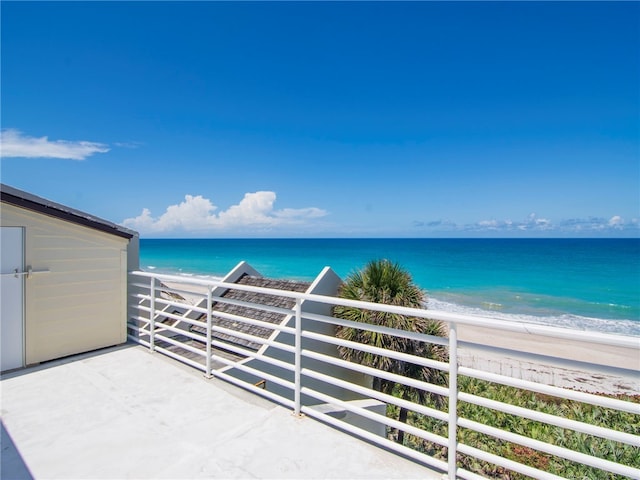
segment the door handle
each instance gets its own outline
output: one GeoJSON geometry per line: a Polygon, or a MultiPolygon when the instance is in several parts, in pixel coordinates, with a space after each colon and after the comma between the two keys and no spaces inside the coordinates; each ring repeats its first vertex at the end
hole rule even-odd
{"type": "Polygon", "coordinates": [[[0,275],[4,277],[7,276],[12,276],[16,278],[23,275],[28,275],[28,272],[20,272],[18,268],[16,268],[10,273],[4,273],[0,274],[0,275]]]}
{"type": "Polygon", "coordinates": [[[30,266],[28,266],[26,272],[23,272],[23,274],[26,273],[27,278],[29,278],[33,275],[36,274],[49,273],[50,271],[49,269],[45,269],[35,270],[30,266]]]}
{"type": "Polygon", "coordinates": [[[17,268],[14,269],[12,273],[8,273],[0,274],[2,276],[13,276],[18,279],[20,276],[25,276],[28,278],[35,274],[48,273],[51,271],[49,269],[33,270],[32,266],[28,266],[26,271],[21,271],[17,268]]]}

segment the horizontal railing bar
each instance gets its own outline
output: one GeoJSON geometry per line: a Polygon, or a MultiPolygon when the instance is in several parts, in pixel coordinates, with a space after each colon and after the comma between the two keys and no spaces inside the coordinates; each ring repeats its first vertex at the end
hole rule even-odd
{"type": "MultiPolygon", "coordinates": [[[[464,444],[458,443],[457,448],[458,452],[467,455],[471,456],[496,465],[531,477],[540,480],[565,480],[565,477],[561,477],[523,464],[464,444]]],[[[458,470],[458,476],[466,479],[471,477],[460,475],[460,470],[458,470]]],[[[478,478],[474,476],[473,478],[478,478]]]]}
{"type": "Polygon", "coordinates": [[[317,410],[310,406],[302,406],[301,412],[310,417],[312,417],[365,439],[386,449],[394,451],[402,455],[413,459],[442,471],[447,471],[447,463],[412,449],[391,441],[387,439],[353,425],[347,423],[317,410]]]}
{"type": "Polygon", "coordinates": [[[432,442],[442,445],[446,445],[448,440],[443,437],[391,418],[354,405],[322,393],[308,387],[302,387],[300,392],[312,397],[343,409],[374,421],[403,431],[407,433],[432,442]]]}
{"type": "MultiPolygon", "coordinates": [[[[457,468],[456,472],[456,476],[458,479],[467,480],[486,480],[487,478],[488,477],[481,476],[474,473],[461,468],[457,468]]],[[[447,475],[442,477],[446,480],[447,479],[447,475]]]]}
{"type": "Polygon", "coordinates": [[[146,278],[153,278],[182,284],[186,284],[215,287],[228,285],[221,281],[223,280],[202,279],[191,277],[186,277],[168,274],[146,272],[144,271],[136,270],[128,272],[130,276],[146,278]]]}
{"type": "Polygon", "coordinates": [[[294,351],[294,347],[267,339],[253,335],[218,326],[216,325],[212,325],[212,331],[215,332],[227,334],[232,336],[238,338],[245,340],[250,341],[264,345],[276,346],[282,350],[290,352],[294,351]]]}
{"type": "MultiPolygon", "coordinates": [[[[139,326],[134,324],[130,322],[127,322],[126,326],[128,327],[126,328],[131,328],[136,330],[137,331],[138,331],[144,328],[144,327],[139,326]]],[[[148,323],[148,321],[144,322],[147,323],[148,323]]]]}
{"type": "Polygon", "coordinates": [[[213,310],[211,315],[215,318],[219,318],[227,320],[240,322],[273,330],[276,330],[292,334],[295,333],[293,328],[287,326],[283,324],[284,321],[280,323],[272,323],[233,314],[213,310]]]}
{"type": "MultiPolygon", "coordinates": [[[[155,289],[162,292],[178,294],[184,294],[197,297],[207,298],[207,291],[202,291],[194,290],[186,288],[183,288],[183,284],[179,284],[179,286],[169,286],[165,284],[156,284],[155,289]]],[[[149,285],[146,285],[146,288],[149,289],[149,285]]],[[[173,284],[178,283],[176,282],[172,282],[173,284]]]]}
{"type": "MultiPolygon", "coordinates": [[[[259,326],[272,330],[288,331],[292,328],[266,322],[230,314],[225,314],[224,319],[236,321],[252,325],[259,326]]],[[[183,316],[164,311],[156,312],[156,322],[160,318],[164,317],[176,320],[197,327],[206,328],[206,324],[204,321],[195,319],[189,319],[183,316]]],[[[222,333],[226,333],[235,337],[263,343],[261,337],[255,337],[235,330],[231,330],[213,323],[212,330],[222,333]]],[[[218,312],[214,312],[214,318],[222,317],[218,312]]]]}
{"type": "MultiPolygon", "coordinates": [[[[212,345],[222,349],[224,349],[251,359],[267,363],[289,371],[295,370],[292,364],[262,354],[233,345],[227,344],[223,342],[212,340],[212,345]]],[[[275,344],[276,349],[281,344],[275,344]]],[[[217,358],[215,354],[211,358],[217,358]]]]}
{"type": "MultiPolygon", "coordinates": [[[[157,327],[156,331],[168,330],[188,337],[192,339],[206,344],[206,337],[195,333],[172,326],[160,323],[157,327]]],[[[292,352],[293,348],[292,346],[278,342],[247,335],[251,339],[263,344],[275,347],[285,351],[292,352]]],[[[256,352],[233,347],[233,345],[214,341],[213,344],[227,350],[230,350],[248,357],[256,352]]],[[[149,336],[150,331],[142,327],[140,327],[128,321],[127,327],[137,332],[141,332],[149,336]]],[[[145,318],[139,317],[138,319],[145,322],[149,327],[149,320],[145,318]]],[[[187,322],[200,326],[202,322],[187,322]]],[[[289,364],[284,364],[291,368],[289,364]]],[[[238,332],[233,331],[234,335],[238,332]]],[[[183,318],[181,321],[185,321],[183,318]]]]}
{"type": "Polygon", "coordinates": [[[449,346],[448,338],[435,336],[416,332],[395,329],[379,325],[370,324],[365,322],[359,322],[318,314],[303,312],[302,317],[327,324],[338,325],[349,328],[353,328],[390,335],[417,341],[445,346],[449,346]]]}
{"type": "MultiPolygon", "coordinates": [[[[216,361],[232,367],[273,383],[280,385],[293,391],[294,387],[294,383],[292,382],[251,367],[244,363],[235,362],[220,356],[214,356],[213,357],[216,361]]],[[[214,371],[214,377],[216,374],[214,371]]]]}
{"type": "Polygon", "coordinates": [[[127,338],[131,337],[132,338],[136,339],[136,342],[139,338],[139,340],[143,341],[148,341],[149,339],[149,335],[145,333],[146,334],[142,334],[134,332],[128,332],[127,334],[127,338]]]}
{"type": "MultiPolygon", "coordinates": [[[[183,315],[187,315],[191,313],[198,313],[202,315],[206,315],[209,311],[205,308],[200,307],[193,305],[188,305],[185,308],[186,303],[181,305],[177,303],[169,301],[164,301],[166,307],[160,311],[166,311],[167,308],[171,306],[182,308],[186,311],[183,315]]],[[[160,300],[156,299],[156,303],[160,303],[160,300]]]]}
{"type": "Polygon", "coordinates": [[[131,316],[130,314],[128,317],[128,322],[133,321],[140,321],[146,323],[150,322],[149,316],[135,315],[135,312],[133,312],[131,316]]]}
{"type": "Polygon", "coordinates": [[[156,341],[161,340],[165,342],[193,353],[206,358],[206,352],[198,349],[187,344],[183,342],[178,341],[170,337],[165,336],[160,334],[156,332],[155,337],[156,341]]]}
{"type": "MultiPolygon", "coordinates": [[[[141,292],[133,292],[128,295],[131,299],[132,298],[143,300],[148,300],[151,298],[150,294],[146,294],[141,292]]],[[[147,291],[149,288],[149,286],[146,286],[147,291]]]]}
{"type": "Polygon", "coordinates": [[[640,470],[620,464],[565,448],[554,445],[493,427],[474,421],[459,417],[457,422],[459,427],[466,428],[510,442],[518,444],[559,457],[610,472],[635,478],[640,478],[640,470]]]}
{"type": "MultiPolygon", "coordinates": [[[[211,289],[236,290],[292,299],[302,303],[311,302],[333,306],[338,305],[456,324],[477,326],[497,334],[503,331],[626,348],[640,351],[640,337],[624,336],[581,331],[453,313],[351,300],[334,297],[224,282],[186,278],[142,272],[130,272],[130,278],[153,278],[181,284],[172,288],[158,283],[148,295],[137,293],[129,296],[138,300],[138,305],[129,305],[142,313],[155,313],[153,319],[131,316],[133,321],[149,324],[155,321],[157,328],[152,332],[143,325],[127,323],[127,338],[141,345],[155,347],[143,338],[157,339],[206,357],[207,353],[178,341],[160,331],[175,332],[206,344],[208,339],[176,327],[159,323],[157,319],[165,317],[206,329],[204,322],[187,319],[181,315],[164,311],[172,306],[185,310],[185,315],[211,310],[180,302],[161,293],[183,293],[205,298],[205,293],[190,291],[188,285],[206,286],[212,301],[281,314],[290,319],[295,313],[293,309],[268,306],[241,300],[212,297],[211,289]]],[[[345,410],[434,443],[447,446],[448,439],[352,404],[305,386],[296,385],[281,375],[263,372],[250,362],[264,362],[291,372],[296,368],[292,361],[282,361],[241,347],[212,339],[209,344],[243,356],[242,360],[236,361],[214,354],[210,358],[219,361],[225,368],[211,373],[220,378],[343,429],[359,435],[358,428],[335,419],[303,404],[296,407],[295,402],[272,392],[255,387],[226,373],[231,367],[291,390],[299,389],[306,395],[340,407],[345,410]]],[[[306,378],[312,379],[430,417],[442,422],[451,421],[464,428],[609,472],[640,478],[640,470],[463,418],[451,420],[446,413],[333,377],[309,368],[301,368],[301,374],[306,378]]],[[[640,446],[640,437],[631,434],[493,400],[463,392],[457,392],[457,400],[534,421],[636,447],[640,446]]],[[[457,374],[567,399],[640,415],[640,404],[542,384],[459,366],[457,374]]],[[[450,396],[447,388],[344,360],[303,348],[301,356],[446,397],[450,396]]],[[[350,348],[426,367],[449,371],[450,364],[410,354],[392,351],[310,331],[303,330],[302,337],[336,347],[350,348]]],[[[309,321],[365,330],[448,347],[448,338],[366,324],[303,311],[302,318],[309,321]]],[[[470,446],[458,443],[456,451],[535,478],[555,479],[559,477],[470,446]]],[[[599,366],[589,363],[461,341],[457,347],[492,352],[502,355],[537,361],[582,363],[587,371],[599,366]]],[[[294,354],[296,347],[213,324],[209,330],[272,347],[294,354]]],[[[212,311],[214,317],[259,326],[274,332],[273,340],[279,330],[293,336],[295,329],[287,326],[285,321],[275,324],[223,312],[212,311]]],[[[379,444],[425,463],[436,462],[442,470],[447,471],[447,464],[366,432],[374,443],[379,444]]],[[[155,344],[156,351],[202,370],[203,366],[155,344]]],[[[478,475],[459,468],[457,474],[459,478],[476,479],[478,475]]],[[[129,284],[150,291],[153,280],[147,285],[133,281],[129,284]]]]}
{"type": "Polygon", "coordinates": [[[163,311],[156,311],[156,323],[160,323],[161,325],[165,325],[159,320],[163,317],[183,323],[194,326],[198,326],[198,327],[202,326],[206,327],[206,323],[201,320],[187,318],[184,316],[163,311]]]}
{"type": "Polygon", "coordinates": [[[150,343],[135,336],[130,334],[127,334],[127,338],[135,343],[139,344],[146,347],[150,347],[150,343]]]}
{"type": "Polygon", "coordinates": [[[127,328],[132,330],[135,332],[139,335],[150,335],[150,331],[144,328],[135,326],[131,324],[129,324],[128,323],[127,328]]]}
{"type": "Polygon", "coordinates": [[[205,308],[201,308],[190,304],[170,299],[165,299],[161,297],[157,296],[155,299],[156,304],[160,304],[164,305],[164,308],[172,307],[179,308],[183,309],[187,311],[195,311],[199,313],[206,313],[207,311],[205,308]]]}
{"type": "MultiPolygon", "coordinates": [[[[155,303],[162,303],[165,309],[170,306],[172,306],[184,309],[188,313],[192,311],[199,313],[206,314],[207,312],[206,308],[199,307],[196,305],[188,304],[167,299],[156,296],[154,299],[155,303]]],[[[137,298],[142,300],[151,301],[151,296],[143,294],[134,294],[133,297],[137,298]]],[[[145,311],[150,313],[150,307],[139,304],[134,307],[145,311]]]]}
{"type": "Polygon", "coordinates": [[[567,339],[585,342],[637,349],[640,348],[640,338],[596,332],[581,331],[556,327],[518,322],[512,322],[484,317],[441,311],[381,304],[356,300],[350,300],[330,296],[304,293],[275,289],[215,281],[194,279],[189,279],[168,275],[134,271],[129,274],[145,277],[154,277],[160,279],[174,280],[178,279],[183,283],[190,283],[194,284],[268,294],[335,305],[339,305],[411,316],[443,321],[447,323],[455,323],[479,326],[485,328],[490,327],[496,330],[501,330],[546,336],[561,339],[567,339]]]}
{"type": "Polygon", "coordinates": [[[151,333],[147,330],[137,327],[133,326],[129,324],[128,327],[135,331],[139,336],[149,336],[150,334],[151,333]]]}
{"type": "Polygon", "coordinates": [[[407,377],[375,369],[374,368],[311,351],[306,349],[302,349],[302,356],[318,360],[338,366],[370,375],[373,377],[383,378],[390,381],[417,388],[439,395],[447,397],[449,393],[447,388],[424,382],[407,377]]]}
{"type": "Polygon", "coordinates": [[[347,340],[341,339],[331,336],[308,331],[303,331],[302,336],[308,338],[335,345],[359,350],[403,361],[414,364],[445,371],[449,371],[449,364],[418,356],[381,348],[347,340]]]}
{"type": "Polygon", "coordinates": [[[640,447],[640,436],[630,434],[573,420],[509,404],[462,392],[458,392],[458,400],[521,417],[537,421],[567,429],[635,446],[640,447]]]}
{"type": "Polygon", "coordinates": [[[370,310],[386,311],[390,313],[398,313],[402,315],[417,316],[423,316],[427,313],[424,309],[394,306],[354,300],[349,300],[331,296],[312,294],[276,289],[216,281],[178,277],[171,275],[151,273],[140,271],[132,271],[130,275],[153,278],[154,277],[158,279],[204,286],[268,294],[278,296],[284,296],[289,298],[305,300],[336,305],[353,306],[357,308],[364,308],[370,310]]]}
{"type": "MultiPolygon", "coordinates": [[[[197,327],[206,328],[206,324],[202,320],[190,319],[183,316],[164,311],[156,311],[156,323],[161,318],[167,318],[188,324],[197,327]]],[[[268,344],[264,339],[240,332],[222,327],[214,323],[211,330],[228,334],[235,337],[257,342],[257,343],[268,344]]],[[[284,327],[279,325],[246,318],[233,315],[233,319],[245,323],[264,327],[273,330],[287,330],[291,327],[284,327]]],[[[171,327],[160,322],[161,328],[171,327]]],[[[197,340],[203,339],[206,344],[206,337],[198,337],[197,340]]],[[[148,322],[150,320],[146,319],[144,320],[148,322]]],[[[218,317],[217,313],[214,317],[218,317]]],[[[230,320],[232,318],[226,318],[230,320]]]]}
{"type": "MultiPolygon", "coordinates": [[[[206,281],[202,283],[199,281],[195,282],[191,280],[179,283],[190,283],[202,286],[215,287],[222,287],[228,290],[240,290],[247,291],[245,287],[249,287],[249,292],[254,292],[254,288],[261,290],[254,293],[262,293],[275,296],[293,298],[288,295],[289,291],[277,289],[269,289],[262,287],[255,287],[232,283],[232,284],[227,283],[206,281]]],[[[250,302],[218,296],[212,296],[213,302],[217,302],[268,311],[285,315],[292,315],[295,313],[290,309],[250,302]]],[[[184,290],[160,285],[156,285],[155,289],[159,292],[168,292],[183,293],[204,298],[208,298],[205,292],[198,292],[190,290],[184,290]]],[[[151,276],[161,280],[164,279],[177,283],[180,279],[165,275],[151,274],[151,276]]],[[[138,284],[134,284],[139,287],[149,289],[151,285],[138,284]]]]}
{"type": "Polygon", "coordinates": [[[360,394],[364,396],[376,399],[384,402],[390,404],[423,414],[444,422],[448,422],[448,414],[444,412],[440,411],[409,401],[369,388],[348,382],[304,367],[301,372],[304,375],[360,394]]]}
{"type": "MultiPolygon", "coordinates": [[[[545,365],[554,368],[559,367],[578,370],[597,370],[609,374],[614,375],[618,374],[624,376],[631,374],[637,374],[637,369],[620,367],[622,366],[602,365],[582,360],[576,360],[527,351],[515,350],[508,348],[501,347],[464,341],[458,341],[458,348],[462,348],[468,353],[475,356],[476,352],[487,353],[497,356],[516,359],[526,362],[538,365],[545,365]]],[[[640,382],[640,375],[638,379],[640,382]]]]}
{"type": "Polygon", "coordinates": [[[219,378],[229,382],[245,390],[247,390],[286,406],[292,409],[294,405],[292,401],[282,396],[264,389],[262,389],[244,381],[238,379],[222,371],[214,370],[212,373],[215,378],[219,378]]]}
{"type": "Polygon", "coordinates": [[[155,345],[155,351],[162,353],[179,361],[187,364],[199,370],[203,371],[207,370],[205,366],[183,356],[174,353],[169,350],[159,346],[155,345]]]}
{"type": "MultiPolygon", "coordinates": [[[[162,293],[169,296],[176,295],[180,297],[184,300],[187,300],[178,293],[182,291],[175,288],[169,287],[161,283],[156,282],[155,287],[155,293],[158,298],[162,293]]],[[[190,295],[201,295],[200,293],[188,291],[183,292],[190,295]]],[[[151,290],[149,285],[145,289],[151,290]]],[[[206,298],[206,292],[205,295],[206,298]]]]}
{"type": "Polygon", "coordinates": [[[147,313],[151,313],[151,311],[150,307],[142,305],[139,305],[135,307],[137,310],[142,311],[147,313]]]}
{"type": "Polygon", "coordinates": [[[236,306],[240,306],[257,310],[266,311],[279,314],[286,316],[292,316],[295,312],[291,309],[263,304],[244,301],[225,297],[216,296],[211,298],[215,304],[217,302],[236,306]]]}
{"type": "MultiPolygon", "coordinates": [[[[128,285],[132,287],[142,288],[149,289],[150,287],[150,282],[148,283],[140,283],[139,281],[135,280],[129,280],[128,285]]],[[[132,276],[131,273],[128,275],[132,276]]]]}
{"type": "Polygon", "coordinates": [[[478,379],[501,384],[558,397],[604,407],[636,414],[640,414],[640,404],[573,390],[542,384],[520,379],[464,367],[458,367],[459,375],[471,377],[478,379]]]}
{"type": "MultiPolygon", "coordinates": [[[[216,339],[212,341],[212,345],[217,346],[225,346],[224,348],[236,353],[240,352],[240,354],[257,359],[270,358],[265,355],[254,350],[247,349],[238,345],[231,344],[221,340],[216,339]]],[[[262,344],[279,349],[286,352],[293,353],[291,345],[271,340],[263,340],[262,344]]],[[[293,370],[293,366],[289,363],[283,362],[289,366],[288,369],[293,370]]],[[[274,359],[274,361],[281,361],[274,359]]]]}
{"type": "Polygon", "coordinates": [[[189,300],[182,295],[186,295],[190,297],[194,297],[198,298],[198,303],[203,299],[207,298],[207,292],[202,292],[184,289],[172,288],[157,285],[155,290],[159,293],[164,293],[170,296],[173,294],[181,297],[185,300],[189,300]]]}

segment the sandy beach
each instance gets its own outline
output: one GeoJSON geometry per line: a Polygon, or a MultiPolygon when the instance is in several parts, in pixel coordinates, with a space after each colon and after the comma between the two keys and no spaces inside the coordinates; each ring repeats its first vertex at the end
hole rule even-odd
{"type": "MultiPolygon", "coordinates": [[[[458,325],[458,338],[459,342],[478,343],[513,351],[530,353],[539,356],[534,360],[503,352],[496,353],[469,346],[460,346],[459,351],[459,365],[555,386],[596,393],[640,395],[640,337],[636,349],[590,344],[574,340],[554,339],[538,335],[494,330],[475,326],[458,325]]],[[[207,291],[205,287],[189,285],[189,289],[193,294],[181,292],[187,303],[196,305],[207,291]]],[[[163,282],[167,287],[181,290],[185,286],[175,283],[163,282]]]]}
{"type": "Polygon", "coordinates": [[[514,351],[533,353],[545,357],[534,360],[519,358],[515,355],[488,352],[470,347],[461,347],[459,353],[459,365],[557,386],[595,393],[623,394],[640,394],[640,337],[637,349],[591,344],[574,340],[556,339],[530,334],[492,330],[474,326],[458,325],[458,339],[462,342],[481,343],[514,351]],[[625,371],[614,370],[621,368],[625,371]]]}

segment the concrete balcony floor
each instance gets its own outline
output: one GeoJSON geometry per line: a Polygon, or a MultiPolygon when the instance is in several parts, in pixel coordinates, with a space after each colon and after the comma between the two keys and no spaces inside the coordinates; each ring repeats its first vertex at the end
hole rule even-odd
{"type": "Polygon", "coordinates": [[[423,466],[376,447],[310,418],[295,418],[288,409],[217,379],[206,380],[199,372],[159,354],[151,354],[140,346],[126,345],[56,361],[3,375],[1,385],[2,427],[2,457],[0,479],[70,479],[229,478],[348,479],[403,478],[440,479],[441,475],[423,466]]]}

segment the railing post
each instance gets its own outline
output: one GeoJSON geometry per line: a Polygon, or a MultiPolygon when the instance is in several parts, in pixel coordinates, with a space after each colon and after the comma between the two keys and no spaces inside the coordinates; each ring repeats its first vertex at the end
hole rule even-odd
{"type": "Polygon", "coordinates": [[[212,378],[212,368],[211,364],[212,360],[212,317],[212,287],[208,285],[207,292],[207,331],[206,336],[207,340],[206,349],[206,367],[205,378],[212,378]]]}
{"type": "Polygon", "coordinates": [[[301,307],[302,299],[296,299],[295,312],[295,354],[294,363],[295,367],[294,374],[294,384],[295,388],[294,393],[294,415],[300,416],[301,406],[301,344],[302,338],[301,334],[302,330],[301,311],[301,307]]]}
{"type": "Polygon", "coordinates": [[[152,276],[150,286],[150,322],[149,326],[150,330],[150,351],[153,352],[155,351],[155,306],[156,284],[156,278],[152,276]]]}
{"type": "Polygon", "coordinates": [[[449,396],[448,407],[449,411],[448,430],[448,479],[455,480],[457,477],[457,401],[458,387],[457,383],[458,369],[457,344],[457,328],[455,323],[451,322],[449,325],[449,396]]]}

